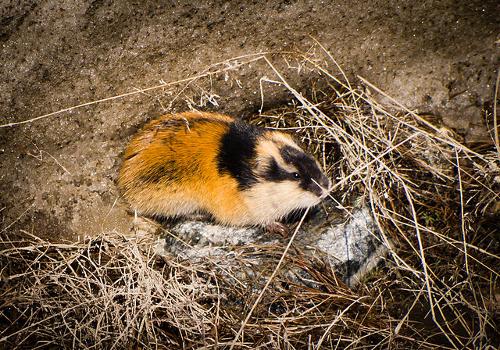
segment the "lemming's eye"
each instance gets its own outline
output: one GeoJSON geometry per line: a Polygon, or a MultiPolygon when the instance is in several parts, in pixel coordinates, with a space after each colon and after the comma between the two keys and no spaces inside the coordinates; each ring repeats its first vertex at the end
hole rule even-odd
{"type": "Polygon", "coordinates": [[[295,172],[296,173],[293,173],[294,180],[295,179],[300,179],[300,174],[295,172]]]}

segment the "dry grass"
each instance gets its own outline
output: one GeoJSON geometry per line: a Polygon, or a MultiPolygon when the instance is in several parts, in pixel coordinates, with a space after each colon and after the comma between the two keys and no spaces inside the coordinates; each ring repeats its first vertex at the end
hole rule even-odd
{"type": "Polygon", "coordinates": [[[217,95],[211,79],[220,74],[233,74],[249,61],[267,66],[268,77],[261,79],[262,92],[270,86],[288,91],[293,97],[293,104],[261,115],[254,122],[292,130],[317,154],[337,182],[332,197],[347,212],[358,201],[368,202],[390,253],[384,263],[353,291],[344,285],[324,261],[309,261],[293,248],[236,247],[233,254],[204,261],[186,261],[154,255],[151,241],[142,242],[112,233],[80,243],[57,245],[27,235],[21,242],[12,242],[7,232],[2,233],[0,256],[2,268],[0,318],[0,343],[5,347],[48,347],[52,344],[81,348],[276,348],[280,349],[385,348],[496,348],[498,344],[498,289],[499,241],[500,162],[494,143],[470,149],[454,133],[392,101],[392,107],[382,106],[372,95],[384,94],[368,82],[359,79],[360,87],[353,87],[330,55],[319,46],[307,54],[255,55],[226,61],[211,67],[200,76],[188,80],[167,103],[183,98],[194,107],[217,103],[217,95]],[[287,80],[287,71],[300,71],[316,83],[299,93],[287,80]],[[276,267],[281,257],[282,265],[302,271],[310,280],[309,286],[300,285],[276,267]],[[255,265],[255,255],[265,256],[269,265],[255,265]],[[235,262],[229,266],[223,262],[228,259],[235,262]]]}

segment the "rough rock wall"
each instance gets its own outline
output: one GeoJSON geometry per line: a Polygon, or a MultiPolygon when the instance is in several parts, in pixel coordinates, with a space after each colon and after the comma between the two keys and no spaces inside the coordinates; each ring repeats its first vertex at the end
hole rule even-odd
{"type": "MultiPolygon", "coordinates": [[[[0,124],[27,119],[67,107],[153,85],[161,81],[172,81],[192,75],[214,62],[254,52],[295,48],[306,49],[312,44],[311,36],[318,38],[350,74],[363,76],[409,107],[441,117],[447,125],[456,128],[470,140],[488,139],[483,122],[483,107],[492,101],[493,86],[499,61],[498,41],[500,4],[496,1],[343,1],[327,2],[307,1],[245,2],[175,1],[164,2],[150,1],[5,1],[0,2],[0,124]]],[[[78,231],[96,227],[100,229],[127,229],[128,221],[125,211],[115,206],[116,194],[114,183],[118,157],[129,137],[143,121],[162,113],[162,105],[149,95],[135,95],[125,100],[115,100],[20,126],[0,129],[0,207],[3,228],[15,221],[22,228],[51,236],[56,233],[78,231]]],[[[239,113],[244,110],[257,110],[260,100],[257,90],[247,94],[235,93],[219,109],[225,112],[239,113]]],[[[249,81],[257,79],[260,70],[257,66],[246,76],[249,81]]]]}

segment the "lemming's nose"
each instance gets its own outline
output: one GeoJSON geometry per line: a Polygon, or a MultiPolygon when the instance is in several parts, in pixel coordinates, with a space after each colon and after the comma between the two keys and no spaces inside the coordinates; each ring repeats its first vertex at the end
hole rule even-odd
{"type": "Polygon", "coordinates": [[[324,190],[329,190],[332,184],[330,179],[324,175],[322,175],[320,184],[321,186],[324,190]]]}
{"type": "Polygon", "coordinates": [[[318,197],[322,197],[323,199],[327,195],[331,185],[331,181],[324,175],[323,175],[317,180],[318,181],[314,180],[310,187],[313,193],[315,193],[318,197]]]}

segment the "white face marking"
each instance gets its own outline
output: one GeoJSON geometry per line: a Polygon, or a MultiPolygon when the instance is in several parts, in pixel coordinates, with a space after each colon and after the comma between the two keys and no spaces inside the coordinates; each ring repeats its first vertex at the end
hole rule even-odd
{"type": "Polygon", "coordinates": [[[281,132],[274,132],[270,133],[270,139],[277,143],[282,145],[286,145],[296,149],[302,151],[300,147],[295,143],[291,137],[286,134],[284,134],[281,132]]]}
{"type": "Polygon", "coordinates": [[[297,183],[293,181],[284,181],[280,182],[267,182],[259,183],[248,190],[243,192],[243,197],[251,216],[250,220],[264,224],[268,224],[277,221],[285,216],[295,209],[306,208],[316,205],[320,202],[320,198],[308,191],[303,190],[299,188],[297,183]]]}

